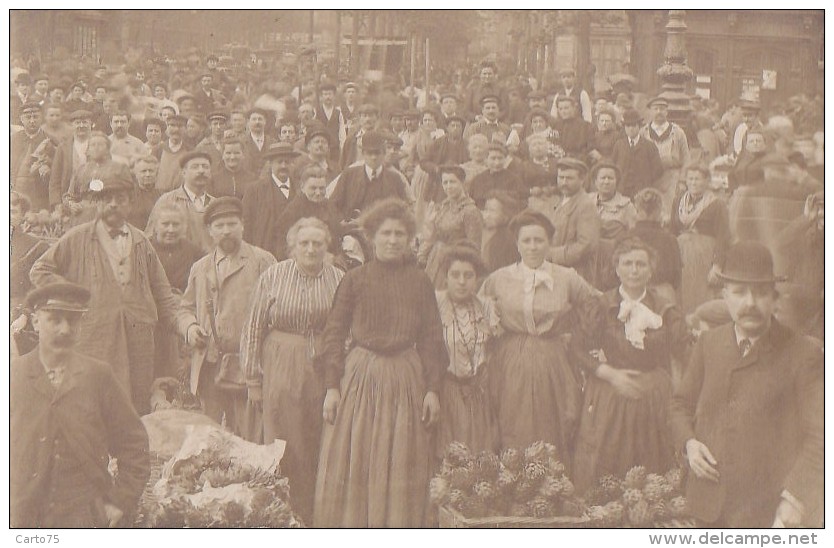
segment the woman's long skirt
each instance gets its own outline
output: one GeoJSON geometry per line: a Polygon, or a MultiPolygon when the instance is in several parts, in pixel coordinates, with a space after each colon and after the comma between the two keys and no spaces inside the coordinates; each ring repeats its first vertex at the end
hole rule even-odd
{"type": "Polygon", "coordinates": [[[534,336],[526,334],[506,334],[497,340],[495,356],[490,365],[490,391],[495,407],[499,433],[499,447],[524,449],[536,441],[542,441],[555,445],[561,460],[569,470],[581,402],[581,391],[577,373],[568,361],[564,343],[561,337],[534,336]]]}
{"type": "Polygon", "coordinates": [[[317,481],[314,527],[380,528],[385,527],[421,527],[425,523],[431,455],[429,432],[421,420],[423,399],[426,393],[421,363],[415,349],[410,349],[395,355],[381,355],[360,347],[355,347],[348,353],[341,385],[341,398],[334,425],[325,425],[317,481]]]}
{"type": "Polygon", "coordinates": [[[304,336],[272,330],[266,337],[262,354],[263,374],[263,421],[264,443],[268,444],[277,439],[286,440],[286,448],[281,463],[282,473],[289,479],[291,505],[307,525],[311,524],[322,426],[322,407],[326,390],[322,377],[314,368],[308,352],[309,348],[308,341],[304,336]]]}
{"type": "Polygon", "coordinates": [[[680,302],[682,311],[686,314],[693,312],[698,306],[713,298],[708,282],[708,275],[713,264],[715,241],[713,237],[692,232],[685,232],[678,236],[678,241],[681,252],[682,265],[683,265],[680,290],[681,295],[680,302]]]}
{"type": "Polygon", "coordinates": [[[464,442],[472,452],[497,451],[497,431],[488,389],[485,372],[479,372],[477,376],[464,379],[458,379],[449,374],[445,378],[440,393],[441,414],[436,437],[436,456],[442,458],[446,447],[453,441],[464,442]]]}
{"type": "Polygon", "coordinates": [[[584,393],[584,400],[574,458],[574,481],[577,493],[581,494],[595,485],[598,478],[610,474],[622,477],[633,466],[642,465],[651,473],[664,473],[672,467],[674,460],[673,449],[667,426],[667,411],[671,396],[672,388],[670,375],[666,370],[659,368],[641,373],[638,379],[646,394],[640,399],[633,399],[620,395],[610,383],[592,376],[588,378],[584,393]]]}

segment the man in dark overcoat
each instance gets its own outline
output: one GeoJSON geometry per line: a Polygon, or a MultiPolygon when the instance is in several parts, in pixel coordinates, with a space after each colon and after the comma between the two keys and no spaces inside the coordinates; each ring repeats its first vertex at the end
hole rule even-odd
{"type": "Polygon", "coordinates": [[[33,310],[33,323],[39,334],[39,344],[33,351],[10,362],[10,522],[12,527],[31,528],[131,527],[131,518],[150,474],[148,435],[127,394],[119,384],[107,363],[82,355],[75,350],[82,315],[87,309],[91,291],[76,284],[61,282],[44,285],[27,296],[27,306],[33,310]],[[113,478],[108,471],[109,457],[115,457],[119,472],[113,478]]]}
{"type": "Polygon", "coordinates": [[[814,339],[796,334],[773,319],[777,296],[770,250],[758,242],[740,241],[729,248],[725,265],[717,273],[724,283],[723,297],[733,321],[704,333],[696,345],[688,368],[672,400],[670,418],[676,448],[683,452],[689,466],[686,494],[690,513],[702,522],[715,527],[795,527],[803,525],[820,526],[823,489],[823,359],[821,345],[814,339]]]}

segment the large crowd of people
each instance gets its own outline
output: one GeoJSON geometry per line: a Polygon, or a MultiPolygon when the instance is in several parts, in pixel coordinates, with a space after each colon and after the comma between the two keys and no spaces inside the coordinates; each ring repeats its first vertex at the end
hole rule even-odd
{"type": "Polygon", "coordinates": [[[613,82],[607,92],[584,88],[574,69],[565,68],[552,83],[500,72],[494,61],[460,70],[425,90],[388,76],[380,81],[349,81],[333,73],[289,77],[282,66],[224,67],[210,54],[202,59],[149,58],[122,65],[34,62],[15,71],[11,101],[11,325],[13,349],[11,388],[12,525],[28,527],[126,526],[148,478],[148,439],[138,417],[150,413],[154,380],[174,376],[200,401],[203,414],[253,443],[287,440],[281,468],[290,481],[292,505],[307,524],[319,527],[416,527],[433,525],[427,487],[449,442],[461,441],[475,452],[522,448],[540,440],[554,445],[581,495],[607,474],[622,475],[635,465],[661,474],[680,463],[687,471],[689,511],[704,525],[725,527],[820,524],[822,495],[824,219],[821,98],[800,96],[764,109],[754,96],[726,105],[693,94],[685,110],[662,94],[645,99],[631,78],[613,82]],[[108,455],[119,459],[115,483],[107,473],[108,455]]]}

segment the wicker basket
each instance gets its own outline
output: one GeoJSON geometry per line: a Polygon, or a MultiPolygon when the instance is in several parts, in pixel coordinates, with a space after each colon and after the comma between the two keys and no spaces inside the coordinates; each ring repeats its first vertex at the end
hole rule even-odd
{"type": "Polygon", "coordinates": [[[545,518],[496,516],[480,518],[466,518],[456,510],[443,505],[439,509],[439,528],[585,528],[589,522],[588,517],[576,517],[562,516],[545,518]]]}

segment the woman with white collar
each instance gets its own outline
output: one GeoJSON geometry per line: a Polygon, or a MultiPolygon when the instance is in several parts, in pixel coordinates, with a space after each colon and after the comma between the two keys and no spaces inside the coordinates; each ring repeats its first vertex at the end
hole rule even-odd
{"type": "Polygon", "coordinates": [[[545,260],[554,234],[554,227],[543,213],[528,209],[515,216],[509,226],[516,239],[521,261],[495,271],[485,281],[480,294],[481,298],[494,299],[503,334],[495,340],[493,359],[490,365],[490,392],[496,411],[500,448],[525,448],[537,440],[555,445],[560,459],[569,469],[574,436],[580,409],[581,393],[578,371],[572,364],[568,348],[569,334],[581,335],[576,328],[586,309],[590,309],[598,292],[571,268],[555,265],[545,260]]]}
{"type": "Polygon", "coordinates": [[[574,480],[578,495],[594,486],[599,477],[610,474],[622,477],[632,466],[642,465],[651,473],[664,473],[674,465],[674,449],[667,431],[667,409],[672,393],[670,370],[672,352],[678,357],[687,348],[688,334],[681,313],[672,302],[662,297],[649,283],[657,264],[657,252],[639,239],[632,236],[617,244],[612,259],[621,284],[600,297],[592,315],[590,330],[596,340],[586,343],[595,350],[585,355],[584,364],[587,378],[574,458],[574,480]]]}

